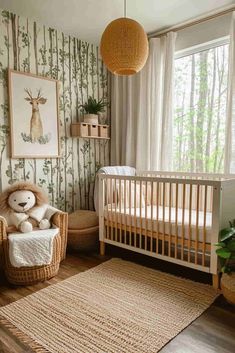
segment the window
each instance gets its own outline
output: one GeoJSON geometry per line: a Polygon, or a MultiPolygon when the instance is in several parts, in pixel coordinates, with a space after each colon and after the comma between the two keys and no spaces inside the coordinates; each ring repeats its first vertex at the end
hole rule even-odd
{"type": "Polygon", "coordinates": [[[174,107],[173,130],[173,167],[175,171],[196,172],[210,172],[212,173],[223,172],[224,160],[225,132],[226,108],[228,73],[228,58],[229,46],[228,41],[223,40],[212,45],[201,47],[184,53],[184,55],[177,55],[175,59],[174,107]]]}

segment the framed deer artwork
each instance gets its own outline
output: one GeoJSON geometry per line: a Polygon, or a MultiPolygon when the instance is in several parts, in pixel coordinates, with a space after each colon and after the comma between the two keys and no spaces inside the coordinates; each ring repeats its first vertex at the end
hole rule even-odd
{"type": "Polygon", "coordinates": [[[11,158],[55,158],[60,157],[59,117],[58,98],[58,81],[53,79],[13,70],[9,70],[9,96],[11,143],[11,158]]]}

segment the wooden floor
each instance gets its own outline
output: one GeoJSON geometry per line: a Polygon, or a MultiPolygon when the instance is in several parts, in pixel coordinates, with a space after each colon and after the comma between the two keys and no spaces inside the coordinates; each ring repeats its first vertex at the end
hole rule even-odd
{"type": "MultiPolygon", "coordinates": [[[[163,348],[160,353],[235,353],[235,308],[226,303],[220,296],[213,305],[200,317],[196,320],[163,348]]],[[[65,261],[62,264],[58,276],[46,282],[32,286],[22,287],[15,287],[8,284],[2,275],[0,278],[0,306],[6,305],[50,285],[93,267],[114,256],[119,257],[151,267],[198,280],[206,283],[211,281],[210,275],[187,269],[148,257],[116,248],[108,247],[108,256],[102,257],[95,255],[78,254],[68,255],[65,261]]],[[[4,327],[0,326],[0,353],[30,353],[34,352],[12,336],[4,327]]],[[[145,352],[135,352],[139,353],[145,352]]]]}

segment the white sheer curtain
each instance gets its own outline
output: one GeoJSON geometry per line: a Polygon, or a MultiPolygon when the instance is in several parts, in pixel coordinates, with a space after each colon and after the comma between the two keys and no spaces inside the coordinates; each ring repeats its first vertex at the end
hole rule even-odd
{"type": "Polygon", "coordinates": [[[112,102],[111,115],[112,119],[111,160],[113,165],[130,165],[138,169],[153,170],[170,170],[172,161],[172,135],[173,83],[174,61],[174,54],[176,34],[170,31],[165,37],[150,39],[150,51],[148,60],[141,72],[134,76],[128,77],[113,76],[112,81],[112,102]]]}
{"type": "Polygon", "coordinates": [[[232,14],[230,34],[230,47],[229,52],[228,85],[228,89],[227,110],[226,132],[225,143],[225,173],[235,173],[235,10],[232,14]]]}

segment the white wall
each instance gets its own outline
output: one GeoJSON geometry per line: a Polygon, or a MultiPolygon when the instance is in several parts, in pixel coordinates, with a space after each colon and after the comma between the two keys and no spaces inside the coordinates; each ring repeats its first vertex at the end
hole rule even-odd
{"type": "Polygon", "coordinates": [[[184,29],[179,31],[178,32],[176,43],[176,51],[180,50],[197,45],[226,36],[229,34],[230,22],[231,17],[231,13],[224,15],[216,18],[184,29]]]}

